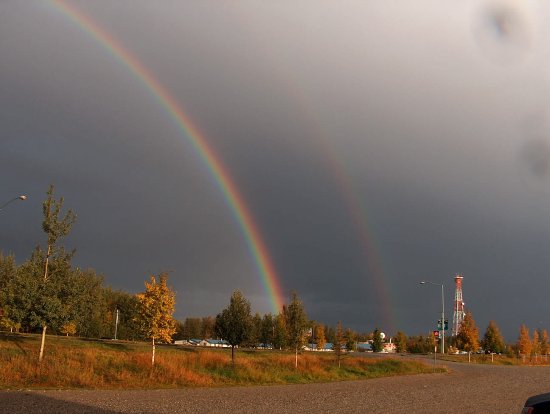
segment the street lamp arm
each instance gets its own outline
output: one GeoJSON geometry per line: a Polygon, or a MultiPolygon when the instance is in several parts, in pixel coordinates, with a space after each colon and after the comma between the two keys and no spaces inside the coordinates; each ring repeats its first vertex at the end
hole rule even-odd
{"type": "Polygon", "coordinates": [[[23,201],[27,199],[27,196],[25,195],[21,195],[19,196],[14,198],[6,202],[0,206],[0,211],[1,211],[8,205],[15,201],[19,200],[23,201]]]}

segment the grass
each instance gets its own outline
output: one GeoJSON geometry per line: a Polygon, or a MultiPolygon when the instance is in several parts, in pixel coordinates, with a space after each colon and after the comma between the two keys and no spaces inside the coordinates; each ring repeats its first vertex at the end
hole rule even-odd
{"type": "Polygon", "coordinates": [[[168,345],[157,347],[155,368],[151,368],[151,348],[149,344],[135,342],[103,341],[51,336],[47,337],[44,361],[38,365],[39,335],[0,334],[0,389],[48,389],[79,388],[102,389],[139,389],[249,385],[290,384],[364,379],[396,375],[407,375],[433,372],[433,367],[418,361],[386,358],[343,357],[340,369],[331,353],[303,353],[298,360],[298,368],[294,368],[294,354],[276,351],[256,351],[240,350],[236,352],[236,365],[231,364],[230,349],[186,348],[168,345]]]}

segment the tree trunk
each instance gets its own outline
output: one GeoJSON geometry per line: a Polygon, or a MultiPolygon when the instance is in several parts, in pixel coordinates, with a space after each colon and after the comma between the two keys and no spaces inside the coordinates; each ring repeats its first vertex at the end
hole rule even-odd
{"type": "Polygon", "coordinates": [[[42,333],[40,350],[39,355],[39,361],[40,363],[43,359],[43,357],[45,342],[46,332],[47,326],[45,325],[43,325],[43,329],[42,333]]]}
{"type": "Polygon", "coordinates": [[[48,273],[48,269],[49,259],[51,252],[51,246],[49,243],[48,245],[46,257],[45,266],[44,277],[44,281],[47,281],[48,273]]]}
{"type": "Polygon", "coordinates": [[[154,366],[155,360],[155,339],[153,336],[152,341],[152,366],[154,366]]]}

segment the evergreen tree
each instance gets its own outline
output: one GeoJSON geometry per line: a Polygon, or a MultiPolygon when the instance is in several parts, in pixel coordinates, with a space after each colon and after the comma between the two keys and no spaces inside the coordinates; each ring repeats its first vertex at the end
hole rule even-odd
{"type": "Polygon", "coordinates": [[[153,366],[155,362],[156,340],[162,341],[166,343],[170,343],[175,332],[175,321],[173,316],[175,305],[175,293],[168,287],[167,282],[168,275],[162,272],[159,277],[158,284],[156,278],[153,274],[150,279],[150,283],[145,282],[146,290],[142,293],[136,295],[139,303],[139,320],[144,334],[148,339],[152,340],[152,357],[151,361],[153,366]]]}
{"type": "Polygon", "coordinates": [[[504,353],[505,349],[505,343],[501,333],[498,327],[495,322],[491,320],[489,323],[483,339],[481,344],[483,348],[486,352],[495,353],[504,353]]]}
{"type": "Polygon", "coordinates": [[[294,348],[295,352],[295,366],[297,369],[298,359],[298,350],[305,344],[308,321],[302,302],[298,299],[297,295],[294,291],[291,296],[291,301],[286,310],[285,319],[288,337],[288,343],[290,347],[294,348]]]}
{"type": "Polygon", "coordinates": [[[478,329],[476,325],[471,312],[467,312],[465,315],[456,338],[458,348],[468,352],[476,352],[479,347],[478,337],[479,339],[478,329]]]}
{"type": "Polygon", "coordinates": [[[249,335],[251,327],[251,309],[250,302],[246,300],[242,293],[238,290],[233,292],[231,297],[229,306],[216,316],[215,329],[217,335],[228,342],[231,346],[232,365],[234,365],[234,347],[240,345],[246,341],[249,335]]]}

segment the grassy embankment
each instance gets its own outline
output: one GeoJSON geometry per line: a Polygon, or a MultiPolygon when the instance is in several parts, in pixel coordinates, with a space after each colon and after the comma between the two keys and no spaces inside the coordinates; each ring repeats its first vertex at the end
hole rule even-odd
{"type": "Polygon", "coordinates": [[[341,369],[336,366],[334,354],[325,353],[304,353],[300,355],[298,369],[294,368],[294,354],[274,351],[239,350],[236,354],[236,365],[232,367],[229,349],[205,349],[164,346],[157,347],[156,366],[151,370],[151,349],[148,344],[110,341],[100,341],[72,338],[47,336],[45,360],[38,365],[39,335],[22,335],[0,334],[0,388],[6,389],[37,388],[160,388],[282,384],[320,382],[362,379],[396,375],[406,375],[433,372],[434,368],[421,362],[388,358],[362,358],[347,356],[342,359],[341,369]]]}

